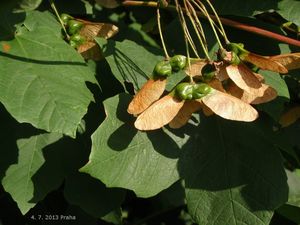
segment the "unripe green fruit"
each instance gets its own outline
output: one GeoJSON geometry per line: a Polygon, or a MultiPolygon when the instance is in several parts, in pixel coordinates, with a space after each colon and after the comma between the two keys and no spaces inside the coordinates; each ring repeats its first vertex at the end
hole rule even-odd
{"type": "Polygon", "coordinates": [[[83,23],[75,20],[69,20],[67,24],[67,26],[68,30],[67,30],[69,35],[71,35],[75,34],[79,32],[83,26],[83,23]]]}
{"type": "Polygon", "coordinates": [[[69,20],[74,19],[73,17],[67,14],[64,13],[60,15],[60,17],[65,27],[66,25],[67,27],[67,25],[69,21],[69,20]]]}
{"type": "Polygon", "coordinates": [[[84,37],[79,34],[75,34],[71,36],[70,40],[71,40],[79,44],[80,45],[84,43],[86,41],[84,37]]]}
{"type": "Polygon", "coordinates": [[[232,58],[231,62],[228,62],[232,65],[238,65],[242,62],[241,61],[238,55],[234,52],[232,52],[232,58]]]}
{"type": "Polygon", "coordinates": [[[85,43],[85,41],[86,41],[84,37],[79,34],[75,34],[71,36],[70,41],[71,42],[69,42],[72,47],[76,48],[81,45],[85,43]]]}
{"type": "Polygon", "coordinates": [[[157,63],[154,69],[154,74],[160,76],[168,76],[172,74],[172,69],[171,65],[169,61],[161,61],[157,63]]]}
{"type": "Polygon", "coordinates": [[[69,45],[70,43],[70,46],[76,49],[78,46],[79,45],[75,42],[71,40],[70,39],[69,45]]]}
{"type": "Polygon", "coordinates": [[[193,98],[193,93],[194,89],[193,88],[193,84],[188,83],[184,82],[185,83],[181,83],[176,86],[176,94],[180,99],[185,100],[192,100],[193,98]]]}
{"type": "Polygon", "coordinates": [[[220,49],[218,53],[218,58],[221,60],[223,60],[228,63],[234,65],[239,65],[241,61],[238,55],[233,51],[231,51],[229,52],[224,49],[220,49]]]}
{"type": "Polygon", "coordinates": [[[214,65],[212,64],[207,64],[202,68],[201,73],[204,81],[209,82],[215,75],[216,69],[214,65]]]}
{"type": "Polygon", "coordinates": [[[184,69],[187,63],[187,60],[185,56],[181,55],[177,55],[173,56],[170,60],[170,63],[173,70],[174,71],[178,71],[184,69]]]}
{"type": "Polygon", "coordinates": [[[208,85],[204,83],[197,83],[199,84],[194,84],[193,87],[193,99],[197,99],[201,98],[205,96],[211,92],[211,87],[208,85]]]}

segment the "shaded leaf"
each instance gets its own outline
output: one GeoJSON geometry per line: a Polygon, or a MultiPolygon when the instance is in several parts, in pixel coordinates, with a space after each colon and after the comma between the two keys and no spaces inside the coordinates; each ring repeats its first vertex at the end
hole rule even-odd
{"type": "Polygon", "coordinates": [[[227,0],[223,1],[214,1],[214,6],[219,14],[222,15],[230,15],[247,16],[251,16],[257,14],[257,13],[266,11],[277,8],[278,1],[276,0],[266,0],[262,1],[258,0],[247,0],[243,1],[235,0],[227,0]]]}
{"type": "Polygon", "coordinates": [[[41,4],[42,0],[21,0],[19,4],[18,10],[25,10],[25,11],[37,9],[36,8],[41,4]]]}
{"type": "Polygon", "coordinates": [[[294,123],[299,119],[300,119],[300,106],[296,106],[289,109],[281,116],[279,122],[282,127],[286,127],[289,126],[294,123]]]}
{"type": "Polygon", "coordinates": [[[138,92],[130,103],[127,110],[128,113],[137,115],[141,113],[146,109],[154,102],[160,98],[160,97],[163,93],[165,89],[166,83],[166,79],[160,79],[152,80],[154,79],[149,79],[138,92]]]}
{"type": "Polygon", "coordinates": [[[95,0],[97,4],[98,4],[107,8],[114,8],[119,6],[119,4],[117,0],[95,0]]]}
{"type": "Polygon", "coordinates": [[[106,42],[98,38],[96,38],[97,43],[101,46],[104,55],[109,64],[114,76],[124,85],[124,81],[133,83],[135,90],[139,90],[143,85],[150,77],[153,71],[155,64],[163,59],[163,55],[162,51],[156,48],[150,47],[146,48],[137,44],[133,41],[125,40],[121,42],[110,41],[106,42]]]}
{"type": "Polygon", "coordinates": [[[83,210],[97,218],[104,217],[112,211],[119,208],[123,201],[125,196],[125,191],[120,189],[115,188],[115,189],[106,188],[104,184],[97,180],[91,177],[86,174],[79,173],[75,173],[67,176],[64,190],[64,195],[67,200],[70,204],[76,205],[82,208],[83,210]]]}
{"type": "Polygon", "coordinates": [[[276,211],[278,213],[291,221],[295,222],[296,224],[300,224],[300,208],[292,205],[286,204],[282,205],[284,206],[279,207],[276,211]]]}
{"type": "Polygon", "coordinates": [[[149,132],[148,133],[139,131],[134,127],[134,118],[126,112],[127,108],[132,96],[125,94],[121,94],[103,102],[108,116],[92,136],[92,150],[89,162],[80,170],[102,181],[108,187],[120,187],[132,190],[140,197],[148,197],[153,196],[167,188],[179,179],[177,168],[177,163],[180,152],[179,147],[183,145],[186,141],[187,137],[182,138],[175,135],[165,129],[149,132]]]}
{"type": "Polygon", "coordinates": [[[186,78],[186,73],[182,70],[179,71],[175,73],[172,73],[170,77],[169,75],[167,78],[166,91],[171,92],[175,86],[179,83],[184,79],[186,78]]]}
{"type": "Polygon", "coordinates": [[[32,180],[34,173],[35,175],[45,162],[42,150],[47,146],[59,140],[63,136],[60,134],[54,134],[45,134],[37,135],[27,139],[18,139],[17,144],[19,149],[19,153],[18,162],[10,166],[6,172],[6,176],[3,178],[2,183],[5,189],[12,197],[17,204],[22,214],[26,214],[32,207],[34,207],[38,200],[42,200],[48,193],[56,188],[62,183],[62,178],[57,176],[58,180],[54,179],[44,179],[45,183],[41,183],[38,185],[32,180]],[[39,195],[37,200],[36,195],[39,195]],[[35,192],[41,192],[38,194],[35,192]]]}
{"type": "Polygon", "coordinates": [[[215,117],[201,118],[201,125],[191,131],[196,132],[182,149],[185,153],[179,162],[179,169],[185,182],[188,211],[196,223],[200,224],[221,225],[227,224],[238,225],[243,225],[247,224],[256,225],[269,225],[274,210],[281,205],[287,200],[288,190],[285,173],[283,168],[281,154],[270,141],[259,133],[259,123],[244,123],[222,120],[215,117]]]}
{"type": "Polygon", "coordinates": [[[212,92],[207,95],[200,100],[216,114],[226,119],[239,121],[243,121],[248,122],[253,121],[258,118],[258,112],[250,105],[242,101],[237,98],[222,92],[216,90],[212,90],[212,92]]]}
{"type": "Polygon", "coordinates": [[[147,109],[141,114],[138,116],[134,124],[137,129],[142,130],[153,130],[161,128],[173,120],[173,119],[184,105],[184,101],[181,101],[174,97],[169,95],[167,95],[157,101],[147,109]]]}
{"type": "Polygon", "coordinates": [[[264,111],[270,115],[274,120],[278,121],[285,107],[285,103],[289,101],[290,97],[289,92],[287,85],[284,80],[280,77],[278,73],[273,72],[269,71],[260,71],[260,72],[265,78],[265,83],[275,89],[277,93],[277,98],[272,101],[264,104],[258,105],[259,109],[264,111]]]}

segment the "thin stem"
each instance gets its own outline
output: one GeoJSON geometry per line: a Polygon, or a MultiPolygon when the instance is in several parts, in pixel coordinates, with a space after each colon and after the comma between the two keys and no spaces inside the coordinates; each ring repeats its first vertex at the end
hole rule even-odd
{"type": "Polygon", "coordinates": [[[185,37],[186,37],[193,51],[197,58],[200,58],[197,52],[197,50],[192,38],[188,30],[182,9],[179,5],[177,0],[176,1],[176,5],[177,3],[179,16],[181,19],[181,23],[184,30],[185,37]]]}
{"type": "Polygon", "coordinates": [[[59,14],[57,10],[53,0],[49,0],[50,4],[52,8],[55,13],[56,16],[59,21],[66,36],[67,40],[71,39],[70,38],[70,37],[67,32],[62,20],[61,19],[59,14]]]}
{"type": "Polygon", "coordinates": [[[167,49],[165,45],[165,44],[162,32],[160,18],[160,11],[158,6],[157,9],[157,20],[159,33],[162,45],[166,59],[169,59],[170,58],[168,54],[167,49]]]}
{"type": "MultiPolygon", "coordinates": [[[[300,47],[300,41],[279,34],[253,26],[241,23],[233,20],[220,17],[219,18],[222,24],[241,30],[242,30],[262,36],[266,37],[282,42],[299,47],[300,47]]],[[[123,7],[124,6],[140,6],[153,7],[157,7],[157,2],[147,1],[132,1],[126,0],[122,2],[123,7]]],[[[174,5],[170,5],[165,9],[176,10],[176,8],[174,5]]],[[[202,18],[206,18],[202,13],[198,11],[197,15],[202,18]]],[[[210,15],[210,16],[213,21],[217,21],[216,17],[212,15],[210,15]]]]}
{"type": "Polygon", "coordinates": [[[189,4],[189,5],[192,12],[192,13],[197,25],[198,25],[202,39],[205,45],[207,52],[208,50],[207,43],[205,33],[203,29],[202,25],[198,17],[195,9],[194,9],[189,1],[186,2],[189,4]]]}
{"type": "Polygon", "coordinates": [[[226,33],[219,17],[215,9],[211,3],[210,0],[206,0],[206,1],[212,10],[215,16],[217,21],[219,24],[220,28],[222,32],[220,33],[222,34],[224,38],[226,43],[228,44],[230,43],[227,37],[226,33]]]}
{"type": "Polygon", "coordinates": [[[215,25],[209,14],[206,9],[202,2],[200,1],[191,0],[196,6],[207,18],[210,24],[217,41],[221,49],[225,49],[224,48],[220,40],[217,32],[215,28],[215,25]]]}
{"type": "MultiPolygon", "coordinates": [[[[200,43],[201,46],[204,52],[206,57],[209,61],[211,60],[209,55],[208,52],[207,48],[206,47],[208,46],[205,46],[202,38],[199,32],[199,30],[198,30],[194,20],[191,15],[189,11],[189,8],[187,6],[188,3],[191,9],[192,8],[189,2],[184,1],[185,9],[186,9],[186,13],[191,22],[193,26],[200,43]]],[[[204,36],[203,32],[202,35],[203,36],[204,36]]]]}

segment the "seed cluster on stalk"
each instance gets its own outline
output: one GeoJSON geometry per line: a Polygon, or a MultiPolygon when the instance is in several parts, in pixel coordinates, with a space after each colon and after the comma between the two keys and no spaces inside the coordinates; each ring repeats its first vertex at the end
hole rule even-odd
{"type": "Polygon", "coordinates": [[[160,36],[165,54],[165,60],[157,63],[154,69],[152,78],[147,81],[130,103],[127,112],[136,116],[135,127],[140,130],[153,130],[158,129],[168,124],[172,128],[180,128],[186,124],[194,112],[202,110],[206,117],[215,114],[226,119],[231,120],[249,122],[253,121],[259,117],[257,110],[251,105],[255,105],[271,101],[277,97],[276,90],[264,82],[264,77],[257,72],[259,69],[273,71],[282,74],[286,74],[290,70],[300,68],[300,53],[294,53],[272,56],[263,56],[250,52],[244,48],[243,43],[233,43],[229,41],[221,22],[213,6],[209,0],[183,0],[181,4],[176,0],[174,0],[183,31],[186,44],[186,56],[176,55],[170,58],[165,45],[160,25],[160,21],[159,6],[157,9],[157,19],[160,36]],[[216,60],[212,60],[209,55],[206,37],[197,13],[200,11],[207,18],[219,45],[218,56],[216,60]],[[172,91],[163,96],[167,81],[166,77],[179,70],[183,70],[186,74],[186,79],[182,80],[172,91]],[[191,24],[197,37],[195,41],[190,34],[187,24],[188,20],[191,24]],[[203,59],[199,57],[199,51],[196,46],[196,41],[199,43],[206,57],[203,59]],[[214,18],[213,20],[207,9],[207,5],[212,12],[214,18]],[[190,52],[197,57],[195,58],[190,58],[190,52]]]}
{"type": "Polygon", "coordinates": [[[60,17],[67,33],[65,38],[71,46],[75,48],[85,59],[92,59],[96,61],[103,58],[101,51],[98,45],[94,39],[96,37],[101,37],[107,39],[115,35],[118,31],[118,27],[114,25],[106,23],[96,23],[80,19],[76,19],[68,14],[61,14],[60,17]]]}

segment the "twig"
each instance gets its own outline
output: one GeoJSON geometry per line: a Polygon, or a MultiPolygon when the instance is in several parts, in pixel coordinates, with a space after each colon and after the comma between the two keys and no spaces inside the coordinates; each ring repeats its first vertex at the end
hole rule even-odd
{"type": "MultiPolygon", "coordinates": [[[[238,22],[233,20],[220,17],[219,16],[220,21],[225,25],[242,30],[253,33],[279,41],[292,45],[299,47],[300,47],[300,41],[281,35],[264,29],[249,25],[238,22]]],[[[132,1],[126,0],[122,2],[123,7],[124,6],[142,6],[153,7],[157,7],[157,3],[156,2],[136,1],[132,1]]],[[[200,12],[197,12],[198,16],[204,18],[206,17],[200,12]]],[[[209,16],[216,22],[217,22],[217,18],[215,16],[211,15],[209,16]]],[[[166,8],[169,9],[173,9],[174,11],[175,7],[170,5],[166,8]]],[[[185,11],[184,8],[183,11],[185,11]]]]}

